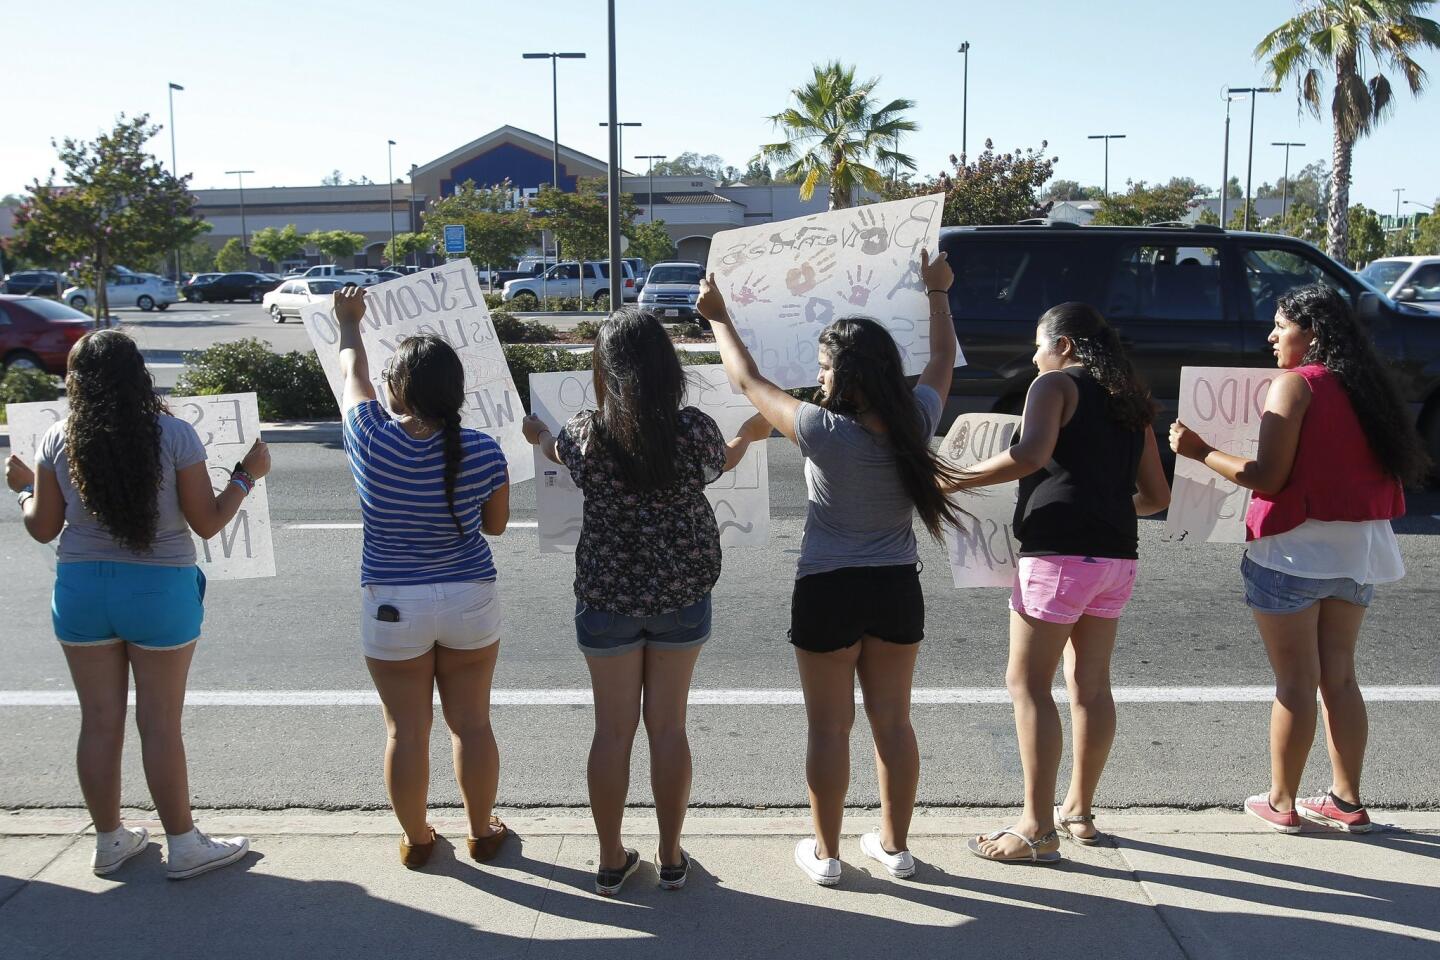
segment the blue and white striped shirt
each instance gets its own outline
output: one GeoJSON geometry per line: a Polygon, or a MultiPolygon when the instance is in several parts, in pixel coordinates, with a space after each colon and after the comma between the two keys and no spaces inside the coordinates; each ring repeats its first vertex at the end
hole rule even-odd
{"type": "Polygon", "coordinates": [[[360,499],[364,525],[361,584],[421,584],[496,580],[492,552],[481,531],[481,506],[508,478],[506,460],[498,443],[486,433],[462,428],[463,458],[454,493],[455,513],[466,532],[458,534],[447,505],[444,481],[444,438],[440,433],[420,441],[410,437],[376,400],[358,404],[345,413],[344,445],[360,499]]]}

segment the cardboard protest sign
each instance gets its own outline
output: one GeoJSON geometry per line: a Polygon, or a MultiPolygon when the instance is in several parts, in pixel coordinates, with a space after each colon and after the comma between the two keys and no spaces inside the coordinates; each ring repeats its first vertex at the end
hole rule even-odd
{"type": "MultiPolygon", "coordinates": [[[[712,239],[707,270],[715,274],[737,330],[765,376],[783,388],[813,386],[816,377],[818,333],[834,319],[851,314],[873,317],[889,329],[899,348],[907,375],[919,375],[929,357],[929,303],[919,269],[920,248],[937,253],[944,195],[938,194],[821,213],[802,218],[720,232],[712,239]]],[[[957,353],[956,367],[964,364],[963,354],[957,353]]]]}
{"type": "MultiPolygon", "coordinates": [[[[1182,367],[1178,419],[1219,451],[1253,459],[1258,448],[1260,424],[1270,384],[1278,373],[1275,369],[1206,367],[1182,367]]],[[[1250,491],[1224,479],[1203,464],[1185,457],[1177,457],[1165,538],[1170,541],[1245,543],[1244,519],[1250,500],[1250,491]]]]}
{"type": "MultiPolygon", "coordinates": [[[[734,470],[725,473],[705,490],[715,511],[723,546],[759,546],[768,542],[769,522],[768,495],[768,461],[765,443],[752,443],[734,470]]],[[[541,552],[569,552],[578,544],[583,516],[583,496],[565,467],[553,463],[536,447],[533,454],[536,480],[536,504],[539,541],[541,552]]],[[[556,433],[577,413],[596,407],[591,371],[530,374],[532,410],[556,433]]],[[[732,392],[723,368],[717,364],[685,367],[689,382],[685,402],[713,417],[726,441],[734,436],[740,425],[757,412],[742,394],[732,392]]]]}
{"type": "MultiPolygon", "coordinates": [[[[501,445],[508,463],[511,483],[532,478],[532,459],[520,425],[525,412],[469,259],[461,259],[400,279],[366,288],[366,311],[360,327],[377,396],[389,407],[382,373],[404,338],[427,333],[444,338],[456,351],[464,366],[466,378],[462,425],[488,433],[501,445]]],[[[344,390],[339,362],[339,329],[333,314],[333,296],[303,308],[300,315],[338,403],[344,390]]]]}
{"type": "MultiPolygon", "coordinates": [[[[952,495],[952,500],[971,516],[962,516],[959,528],[948,528],[946,538],[953,583],[956,588],[1011,586],[1017,566],[1019,545],[1012,529],[1018,494],[1018,481],[971,489],[952,495]]],[[[963,470],[1009,448],[1018,433],[1022,417],[1015,415],[988,413],[963,414],[955,420],[939,448],[941,458],[963,470]]]]}
{"type": "MultiPolygon", "coordinates": [[[[255,393],[186,397],[170,397],[166,400],[172,415],[193,425],[205,447],[212,484],[218,492],[227,484],[234,465],[242,460],[260,434],[260,421],[255,393]]],[[[209,579],[243,579],[275,576],[276,572],[266,480],[261,478],[229,525],[208,542],[195,537],[199,565],[209,579]]],[[[64,400],[50,402],[11,404],[6,408],[10,429],[12,452],[34,468],[36,449],[45,432],[56,422],[65,418],[69,408],[64,400]]]]}

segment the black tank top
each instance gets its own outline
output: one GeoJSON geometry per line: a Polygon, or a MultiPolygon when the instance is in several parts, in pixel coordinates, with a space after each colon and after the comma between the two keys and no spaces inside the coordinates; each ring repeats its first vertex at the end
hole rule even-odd
{"type": "Polygon", "coordinates": [[[1060,429],[1052,459],[1044,468],[1020,480],[1014,528],[1023,556],[1071,555],[1126,559],[1137,559],[1138,522],[1132,501],[1144,442],[1143,430],[1128,429],[1108,416],[1106,390],[1083,368],[1065,368],[1078,387],[1078,402],[1072,418],[1060,429]]]}

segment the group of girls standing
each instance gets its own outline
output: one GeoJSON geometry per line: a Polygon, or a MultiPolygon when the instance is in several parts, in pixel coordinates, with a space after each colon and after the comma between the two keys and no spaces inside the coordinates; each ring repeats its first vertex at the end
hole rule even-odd
{"type": "MultiPolygon", "coordinates": [[[[860,836],[861,851],[897,878],[918,869],[907,839],[921,770],[909,705],[926,618],[914,519],[934,538],[963,517],[965,489],[1019,479],[1015,532],[1022,548],[1010,604],[1009,686],[1025,779],[1023,811],[1012,825],[970,839],[971,852],[990,861],[1043,864],[1059,861],[1060,838],[1098,843],[1092,805],[1116,729],[1108,672],[1119,621],[1137,581],[1138,517],[1166,509],[1170,496],[1152,428],[1154,407],[1108,322],[1091,306],[1072,302],[1050,308],[1037,322],[1034,380],[1016,445],[964,472],[947,465],[931,448],[956,361],[948,262],[921,251],[920,271],[930,303],[929,362],[912,386],[892,336],[873,318],[843,317],[819,332],[818,396],[803,402],[764,378],[736,331],[713,277],[703,283],[698,309],[712,325],[727,374],[759,412],[728,440],[705,413],[684,405],[685,373],[660,322],[630,307],[603,322],[593,355],[596,404],[553,434],[537,416],[524,420],[526,439],[569,470],[586,499],[576,559],[574,632],[592,679],[596,721],[586,774],[599,846],[595,890],[614,896],[642,861],[621,835],[633,739],[644,718],[659,834],[654,860],[661,887],[683,888],[692,864],[680,841],[692,782],[685,713],[692,673],[712,625],[711,595],[722,565],[718,527],[703,490],[775,430],[799,446],[809,500],[788,625],[808,717],[805,775],[815,832],[794,847],[795,864],[815,884],[838,884],[856,677],[872,732],[882,804],[879,828],[860,836]],[[1062,734],[1050,683],[1063,660],[1075,742],[1070,787],[1055,803],[1062,734]]],[[[208,838],[191,823],[179,718],[205,592],[188,531],[209,537],[231,518],[270,460],[259,442],[216,495],[194,430],[165,412],[133,341],[108,330],[82,338],[68,361],[69,417],[44,435],[36,472],[12,456],[5,472],[35,539],[61,537],[52,615],[81,701],[79,780],[97,830],[94,871],[107,874],[146,846],[146,833],[120,823],[119,768],[129,671],[133,669],[146,777],[169,840],[169,876],[188,877],[242,858],[247,840],[208,838]]],[[[1278,830],[1296,832],[1302,816],[1350,831],[1369,829],[1359,787],[1366,714],[1354,673],[1354,647],[1375,585],[1404,575],[1390,520],[1404,512],[1402,483],[1422,480],[1429,466],[1391,382],[1341,296],[1318,285],[1282,297],[1270,338],[1281,373],[1270,390],[1255,458],[1219,453],[1179,422],[1170,429],[1171,448],[1254,492],[1242,581],[1278,682],[1272,716],[1272,786],[1244,806],[1278,830]],[[1299,783],[1315,727],[1316,686],[1322,695],[1335,780],[1322,797],[1300,798],[1299,783]]],[[[366,292],[350,286],[337,293],[345,448],[364,516],[360,646],[384,707],[386,787],[401,827],[400,862],[423,867],[438,839],[426,816],[433,692],[438,688],[468,822],[467,851],[479,862],[496,857],[512,833],[493,812],[500,768],[488,707],[503,624],[496,568],[485,536],[504,532],[510,509],[506,461],[493,437],[460,425],[465,370],[449,344],[433,335],[407,338],[382,374],[386,404],[374,392],[359,328],[366,292]]]]}

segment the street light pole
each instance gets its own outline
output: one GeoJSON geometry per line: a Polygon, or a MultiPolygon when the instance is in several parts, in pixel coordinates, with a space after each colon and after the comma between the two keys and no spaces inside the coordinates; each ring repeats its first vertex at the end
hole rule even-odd
{"type": "MultiPolygon", "coordinates": [[[[176,90],[183,91],[185,87],[170,81],[168,87],[170,129],[172,144],[172,173],[178,180],[180,176],[178,169],[174,115],[173,94],[176,90]]],[[[181,254],[178,245],[174,251],[175,263],[175,280],[179,285],[181,276],[181,254]]]]}
{"type": "MultiPolygon", "coordinates": [[[[617,139],[617,148],[620,152],[621,161],[623,164],[623,128],[628,127],[639,127],[643,126],[643,122],[620,122],[615,125],[619,128],[617,139]]],[[[607,127],[610,125],[606,122],[601,122],[597,125],[601,127],[607,127]]]]}
{"type": "Polygon", "coordinates": [[[242,223],[242,251],[245,257],[245,265],[249,267],[248,231],[245,218],[243,184],[243,175],[252,174],[256,171],[247,169],[226,171],[226,175],[237,175],[239,190],[239,199],[240,215],[242,223]]]}
{"type": "Polygon", "coordinates": [[[1281,146],[1285,148],[1284,176],[1282,180],[1282,212],[1281,216],[1282,230],[1288,207],[1288,176],[1290,149],[1294,147],[1305,147],[1306,143],[1294,142],[1272,142],[1271,146],[1281,146]]]}
{"type": "Polygon", "coordinates": [[[1103,134],[1101,135],[1089,135],[1087,139],[1100,139],[1104,141],[1104,183],[1103,190],[1104,194],[1108,199],[1108,164],[1109,142],[1113,139],[1123,139],[1127,136],[1123,134],[1103,134]]]}
{"type": "Polygon", "coordinates": [[[1243,226],[1244,230],[1250,230],[1251,210],[1251,192],[1253,168],[1253,142],[1256,95],[1263,93],[1280,93],[1280,87],[1252,88],[1228,88],[1227,94],[1244,94],[1249,95],[1251,104],[1250,115],[1249,140],[1243,226]]]}
{"type": "Polygon", "coordinates": [[[649,176],[648,197],[648,215],[649,222],[654,223],[654,208],[653,172],[654,162],[658,160],[662,161],[666,159],[666,155],[636,155],[635,159],[646,159],[649,163],[648,178],[649,176]]]}
{"type": "Polygon", "coordinates": [[[963,57],[962,80],[962,148],[961,155],[962,163],[967,161],[968,87],[968,53],[971,45],[969,41],[963,41],[957,50],[963,57]]]}
{"type": "MultiPolygon", "coordinates": [[[[522,59],[550,59],[552,64],[552,185],[556,190],[560,190],[558,170],[558,59],[586,59],[585,52],[535,52],[522,54],[522,59]]],[[[542,298],[548,301],[548,277],[549,271],[548,266],[542,275],[542,298]]],[[[555,261],[558,266],[560,255],[558,237],[555,242],[555,261]]],[[[543,263],[545,253],[542,230],[542,246],[541,255],[543,263]]]]}
{"type": "Polygon", "coordinates": [[[397,253],[396,246],[396,237],[393,190],[394,183],[393,170],[393,148],[397,142],[393,140],[387,140],[387,181],[389,192],[390,246],[389,264],[393,267],[397,253]]]}
{"type": "Polygon", "coordinates": [[[619,218],[620,202],[619,139],[620,131],[617,102],[616,35],[615,0],[608,0],[607,8],[608,56],[608,111],[609,133],[607,201],[609,228],[609,304],[612,311],[619,309],[623,304],[622,286],[621,239],[619,218]]]}
{"type": "Polygon", "coordinates": [[[1224,154],[1222,168],[1222,183],[1220,191],[1220,225],[1222,229],[1227,228],[1228,220],[1228,191],[1229,177],[1228,168],[1230,137],[1231,107],[1234,97],[1227,91],[1224,98],[1226,105],[1224,141],[1224,154]]]}

